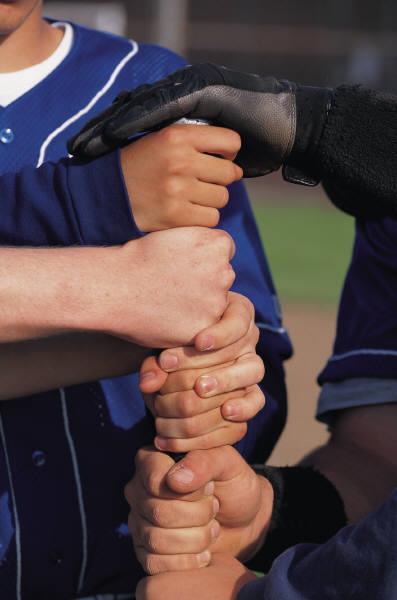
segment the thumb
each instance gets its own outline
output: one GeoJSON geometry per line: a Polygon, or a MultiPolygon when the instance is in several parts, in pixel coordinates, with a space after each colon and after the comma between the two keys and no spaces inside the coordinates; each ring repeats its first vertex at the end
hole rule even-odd
{"type": "Polygon", "coordinates": [[[139,385],[140,391],[144,394],[151,394],[160,390],[164,384],[168,376],[168,374],[161,369],[158,363],[157,358],[153,356],[150,356],[145,359],[141,366],[139,378],[139,385]]]}
{"type": "Polygon", "coordinates": [[[215,482],[228,481],[239,476],[247,465],[238,452],[232,446],[222,446],[222,447],[206,450],[197,450],[189,452],[184,458],[173,466],[169,471],[166,478],[167,484],[172,491],[183,494],[190,493],[198,490],[210,482],[215,482]]]}

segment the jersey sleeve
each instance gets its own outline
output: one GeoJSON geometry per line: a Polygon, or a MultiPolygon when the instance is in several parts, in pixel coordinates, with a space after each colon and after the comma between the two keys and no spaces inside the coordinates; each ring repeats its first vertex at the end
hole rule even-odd
{"type": "Polygon", "coordinates": [[[132,216],[117,153],[112,153],[95,161],[86,163],[65,159],[56,164],[46,163],[39,169],[28,167],[17,173],[8,173],[0,177],[2,211],[0,221],[0,244],[11,246],[58,246],[81,245],[110,245],[119,244],[140,235],[132,216]]]}
{"type": "Polygon", "coordinates": [[[336,336],[333,353],[319,377],[319,383],[324,386],[320,398],[318,417],[326,421],[326,415],[332,411],[351,406],[374,404],[395,401],[396,396],[393,392],[396,386],[397,358],[397,220],[392,218],[369,220],[358,220],[356,226],[356,235],[352,258],[342,293],[339,310],[336,336]],[[371,387],[366,386],[368,378],[372,380],[371,387]]]}
{"type": "Polygon", "coordinates": [[[286,597],[290,600],[315,599],[329,600],[337,598],[375,598],[379,600],[388,600],[395,597],[397,586],[396,558],[397,554],[397,491],[376,511],[357,524],[344,528],[324,545],[300,544],[282,553],[274,563],[268,575],[246,585],[239,593],[238,600],[279,600],[286,597]]]}

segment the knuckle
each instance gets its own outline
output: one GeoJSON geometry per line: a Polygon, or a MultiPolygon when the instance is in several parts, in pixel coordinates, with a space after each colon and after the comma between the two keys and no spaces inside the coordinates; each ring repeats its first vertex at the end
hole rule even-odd
{"type": "Polygon", "coordinates": [[[184,423],[180,425],[182,425],[182,430],[186,437],[191,438],[197,437],[199,435],[200,431],[199,423],[196,417],[191,417],[189,418],[184,419],[184,423]]]}
{"type": "Polygon", "coordinates": [[[206,225],[209,227],[215,227],[219,224],[220,218],[220,213],[218,209],[213,208],[209,209],[208,208],[207,221],[206,225]]]}
{"type": "Polygon", "coordinates": [[[220,191],[219,192],[219,204],[222,208],[226,206],[229,200],[229,191],[227,187],[221,187],[220,191]]]}
{"type": "Polygon", "coordinates": [[[234,444],[243,439],[247,432],[247,424],[248,423],[245,422],[241,423],[232,423],[230,426],[230,443],[234,444]]]}
{"type": "Polygon", "coordinates": [[[160,573],[165,570],[162,564],[162,560],[158,556],[151,554],[145,554],[145,555],[141,564],[143,568],[148,575],[155,575],[160,573]]]}
{"type": "Polygon", "coordinates": [[[184,139],[184,135],[183,131],[178,127],[173,126],[169,126],[161,130],[158,135],[163,142],[168,146],[172,146],[179,147],[182,143],[184,139]]]}
{"type": "Polygon", "coordinates": [[[201,530],[198,541],[198,547],[197,552],[201,552],[205,550],[211,545],[212,541],[211,530],[211,526],[213,522],[211,521],[212,522],[205,527],[201,528],[201,530]]]}
{"type": "Polygon", "coordinates": [[[256,359],[256,376],[257,382],[255,383],[259,383],[263,378],[265,374],[265,369],[263,360],[257,355],[255,355],[256,359]]]}
{"type": "Polygon", "coordinates": [[[150,508],[150,518],[151,522],[155,525],[162,526],[166,526],[169,521],[169,517],[168,512],[165,507],[156,504],[150,508]]]}
{"type": "Polygon", "coordinates": [[[234,282],[236,278],[236,274],[231,264],[228,264],[225,270],[224,275],[225,280],[224,283],[225,287],[228,289],[231,287],[234,282]]]}
{"type": "Polygon", "coordinates": [[[142,543],[145,548],[150,552],[156,554],[160,547],[160,543],[159,537],[156,532],[151,529],[147,529],[142,532],[141,537],[142,543]]]}
{"type": "Polygon", "coordinates": [[[259,406],[259,410],[262,410],[264,407],[266,403],[266,398],[264,394],[260,389],[258,386],[257,393],[258,404],[259,406]]]}
{"type": "Polygon", "coordinates": [[[241,148],[242,142],[241,137],[238,133],[233,130],[228,130],[230,131],[229,136],[230,136],[230,140],[231,150],[237,153],[241,148]]]}
{"type": "Polygon", "coordinates": [[[180,416],[185,418],[194,416],[194,415],[197,410],[197,401],[195,397],[190,393],[188,393],[183,395],[180,399],[178,403],[178,412],[180,416]]]}
{"type": "Polygon", "coordinates": [[[161,484],[161,477],[156,473],[152,471],[146,475],[146,488],[149,493],[154,495],[158,495],[160,490],[161,484]]]}
{"type": "MultiPolygon", "coordinates": [[[[182,182],[178,176],[169,176],[164,180],[163,184],[163,188],[164,194],[167,198],[172,199],[178,196],[182,192],[183,188],[182,182]]],[[[170,208],[174,208],[172,204],[170,208]]]]}
{"type": "Polygon", "coordinates": [[[237,173],[236,166],[233,162],[229,161],[228,160],[227,165],[227,167],[225,164],[225,178],[228,183],[231,183],[236,180],[237,173]]]}
{"type": "Polygon", "coordinates": [[[256,347],[259,341],[260,336],[260,332],[259,328],[255,323],[252,328],[252,333],[251,331],[252,339],[252,343],[254,347],[256,347]]]}
{"type": "Polygon", "coordinates": [[[238,423],[236,427],[236,433],[239,437],[238,436],[238,440],[240,440],[246,435],[248,428],[248,426],[246,422],[242,422],[244,423],[238,423]]]}
{"type": "Polygon", "coordinates": [[[225,251],[224,252],[228,255],[232,247],[233,243],[231,236],[225,231],[223,230],[217,230],[217,241],[219,250],[225,251]]]}
{"type": "Polygon", "coordinates": [[[134,480],[132,480],[125,485],[124,490],[124,497],[127,502],[130,506],[134,503],[134,480]]]}
{"type": "Polygon", "coordinates": [[[227,299],[226,298],[223,290],[222,292],[216,300],[214,299],[213,303],[211,306],[211,312],[215,321],[219,321],[220,317],[221,318],[225,311],[227,303],[227,299]]]}

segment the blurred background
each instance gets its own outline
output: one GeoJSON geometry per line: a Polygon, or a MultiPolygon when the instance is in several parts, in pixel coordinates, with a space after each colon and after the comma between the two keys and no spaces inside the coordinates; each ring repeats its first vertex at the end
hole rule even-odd
{"type": "MultiPolygon", "coordinates": [[[[75,21],[97,28],[132,37],[139,42],[150,42],[164,45],[185,56],[189,62],[212,61],[237,69],[273,75],[307,84],[335,86],[341,83],[361,83],[383,90],[397,92],[397,3],[390,0],[225,0],[128,0],[112,2],[69,0],[65,2],[45,2],[47,16],[75,21]]],[[[354,230],[354,220],[339,212],[329,203],[320,187],[308,188],[285,183],[277,173],[265,178],[247,182],[262,237],[282,304],[285,322],[295,346],[295,355],[287,364],[287,379],[289,391],[289,415],[287,427],[271,458],[272,463],[292,463],[326,438],[325,427],[313,420],[319,391],[316,378],[332,349],[338,300],[344,276],[350,259],[354,230]]]]}

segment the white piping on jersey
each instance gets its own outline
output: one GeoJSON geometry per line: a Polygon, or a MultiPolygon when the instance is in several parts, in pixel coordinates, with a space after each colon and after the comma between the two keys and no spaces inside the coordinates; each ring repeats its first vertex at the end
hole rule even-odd
{"type": "Polygon", "coordinates": [[[139,47],[135,41],[129,40],[132,47],[131,51],[120,61],[113,71],[110,77],[106,83],[90,101],[87,105],[68,119],[61,125],[48,135],[44,141],[40,149],[38,161],[36,166],[39,167],[43,164],[48,147],[54,139],[72,124],[90,111],[104,94],[110,89],[120,72],[129,61],[137,54],[139,47]]]}
{"type": "Polygon", "coordinates": [[[68,414],[67,410],[65,390],[61,387],[59,390],[61,402],[65,433],[69,446],[71,456],[77,492],[79,509],[80,513],[82,532],[82,560],[77,592],[80,593],[83,586],[87,564],[88,546],[87,521],[84,504],[81,481],[77,458],[76,450],[70,429],[68,414]]]}
{"type": "Polygon", "coordinates": [[[329,358],[329,362],[337,361],[354,356],[362,355],[385,356],[397,356],[397,351],[392,350],[372,349],[360,349],[356,350],[350,351],[340,354],[333,355],[329,358]]]}
{"type": "Polygon", "coordinates": [[[287,333],[286,329],[282,327],[278,327],[267,324],[260,322],[256,322],[257,327],[260,329],[266,330],[283,335],[287,333]]]}
{"type": "Polygon", "coordinates": [[[2,417],[0,414],[0,437],[3,445],[5,456],[6,464],[10,487],[13,508],[15,528],[16,552],[17,565],[16,582],[16,600],[22,600],[21,590],[22,572],[21,547],[21,533],[18,513],[11,469],[7,447],[2,417]]]}

